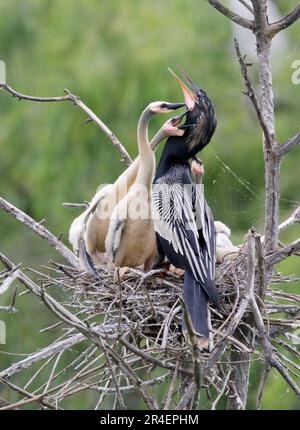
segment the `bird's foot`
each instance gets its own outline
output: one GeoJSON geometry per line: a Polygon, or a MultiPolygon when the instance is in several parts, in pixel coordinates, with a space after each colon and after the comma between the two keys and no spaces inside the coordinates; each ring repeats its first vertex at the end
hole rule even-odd
{"type": "Polygon", "coordinates": [[[121,283],[124,278],[126,274],[129,270],[131,268],[127,267],[118,267],[120,268],[116,268],[114,274],[114,282],[117,283],[121,283]]]}

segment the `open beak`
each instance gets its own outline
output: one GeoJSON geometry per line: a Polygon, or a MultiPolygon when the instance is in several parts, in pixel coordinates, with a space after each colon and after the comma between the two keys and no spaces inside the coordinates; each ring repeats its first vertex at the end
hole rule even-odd
{"type": "MultiPolygon", "coordinates": [[[[188,108],[188,109],[192,110],[194,107],[197,100],[197,99],[193,91],[189,88],[187,86],[169,67],[168,69],[170,72],[175,78],[179,84],[183,92],[185,100],[185,103],[188,108]]],[[[189,82],[193,85],[193,84],[189,77],[184,73],[184,75],[189,82]]]]}
{"type": "Polygon", "coordinates": [[[188,111],[187,109],[185,112],[184,112],[180,115],[174,117],[167,121],[167,122],[164,127],[164,130],[167,135],[172,136],[181,136],[184,134],[184,130],[181,130],[181,126],[180,125],[182,121],[182,120],[188,111]]]}

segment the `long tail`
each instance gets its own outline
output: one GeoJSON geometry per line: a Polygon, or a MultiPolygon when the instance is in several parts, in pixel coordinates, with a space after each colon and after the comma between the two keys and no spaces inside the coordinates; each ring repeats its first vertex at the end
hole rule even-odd
{"type": "MultiPolygon", "coordinates": [[[[204,337],[208,339],[209,331],[207,317],[207,297],[200,285],[190,273],[186,270],[184,277],[184,300],[188,310],[195,332],[204,337]]],[[[184,321],[183,324],[184,327],[184,321]]]]}

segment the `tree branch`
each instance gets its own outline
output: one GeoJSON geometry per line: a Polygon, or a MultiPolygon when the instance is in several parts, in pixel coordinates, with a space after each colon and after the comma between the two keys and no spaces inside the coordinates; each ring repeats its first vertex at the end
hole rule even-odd
{"type": "Polygon", "coordinates": [[[283,157],[284,156],[296,146],[300,144],[300,132],[298,133],[281,145],[278,146],[277,153],[279,157],[283,157]]]}
{"type": "Polygon", "coordinates": [[[42,225],[36,221],[19,209],[8,202],[4,199],[0,197],[0,208],[4,209],[8,213],[16,219],[28,227],[41,237],[49,242],[49,244],[53,247],[74,267],[78,267],[78,259],[72,251],[68,248],[55,236],[42,225]]]}
{"type": "Polygon", "coordinates": [[[247,28],[251,30],[253,30],[253,21],[247,19],[242,17],[239,15],[233,12],[222,4],[219,0],[207,0],[212,7],[213,7],[222,14],[224,15],[232,21],[241,26],[247,28]]]}
{"type": "Polygon", "coordinates": [[[300,239],[299,239],[285,247],[279,251],[274,253],[270,255],[266,258],[266,262],[269,267],[271,267],[281,262],[282,261],[286,258],[296,253],[300,250],[300,239]]]}
{"type": "Polygon", "coordinates": [[[243,57],[237,39],[234,39],[234,43],[236,52],[239,62],[242,74],[247,91],[245,93],[250,99],[253,105],[263,132],[267,146],[270,150],[272,147],[272,138],[270,134],[269,129],[263,116],[259,103],[258,98],[252,85],[248,72],[248,66],[245,61],[245,57],[243,57]]]}
{"type": "Polygon", "coordinates": [[[73,94],[67,89],[64,90],[66,94],[65,96],[51,97],[41,97],[31,96],[20,93],[9,86],[5,83],[0,83],[0,89],[1,89],[11,94],[11,95],[19,100],[25,100],[35,102],[60,102],[69,101],[76,105],[87,114],[90,119],[103,131],[120,153],[125,164],[129,166],[133,161],[124,147],[115,135],[93,111],[85,104],[81,101],[80,97],[73,94]]]}
{"type": "Polygon", "coordinates": [[[273,37],[278,33],[283,30],[289,27],[297,21],[300,17],[300,4],[298,4],[292,11],[283,18],[280,20],[269,25],[268,33],[270,37],[273,37]]]}
{"type": "Polygon", "coordinates": [[[253,14],[253,8],[244,0],[239,0],[240,3],[253,14]]]}

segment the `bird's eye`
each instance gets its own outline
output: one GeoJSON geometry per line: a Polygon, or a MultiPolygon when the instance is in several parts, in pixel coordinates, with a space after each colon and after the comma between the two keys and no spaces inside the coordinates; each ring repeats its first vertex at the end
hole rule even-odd
{"type": "Polygon", "coordinates": [[[165,108],[167,107],[166,104],[167,103],[163,103],[159,106],[164,109],[165,108]]]}

